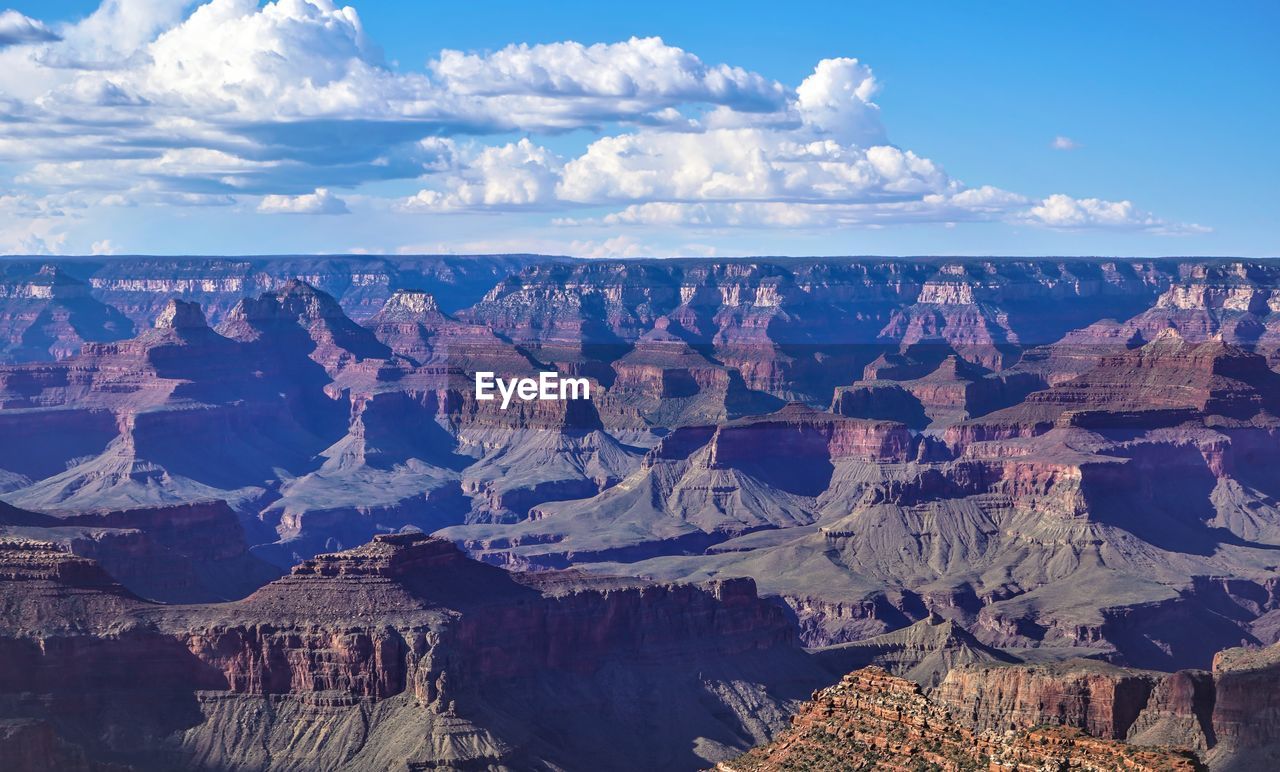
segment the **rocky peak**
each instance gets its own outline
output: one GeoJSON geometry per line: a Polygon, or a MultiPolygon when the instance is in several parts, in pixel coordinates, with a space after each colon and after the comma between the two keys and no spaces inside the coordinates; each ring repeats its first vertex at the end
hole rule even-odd
{"type": "Polygon", "coordinates": [[[297,279],[291,279],[275,291],[262,294],[256,301],[246,300],[243,304],[246,317],[252,319],[270,319],[289,318],[312,321],[322,319],[346,318],[341,308],[333,297],[305,282],[297,279]]]}
{"type": "Polygon", "coordinates": [[[193,303],[175,299],[171,299],[155,320],[154,327],[160,330],[201,330],[208,329],[208,324],[202,309],[198,303],[193,303]]]}
{"type": "Polygon", "coordinates": [[[231,310],[218,332],[236,340],[249,341],[267,340],[269,345],[286,345],[296,349],[299,336],[309,337],[313,347],[307,352],[311,358],[332,371],[356,360],[390,357],[390,350],[369,331],[350,320],[333,297],[300,280],[290,280],[277,290],[252,298],[244,298],[231,310]]]}
{"type": "Polygon", "coordinates": [[[956,354],[950,354],[944,358],[937,368],[925,378],[931,379],[975,381],[985,376],[989,371],[978,365],[969,362],[956,354]]]}
{"type": "Polygon", "coordinates": [[[390,318],[436,316],[442,313],[434,296],[426,291],[401,289],[394,292],[374,318],[390,318]]]}
{"type": "Polygon", "coordinates": [[[333,297],[303,281],[294,279],[287,282],[276,290],[264,293],[255,298],[242,298],[227,316],[223,326],[231,331],[238,332],[247,329],[260,329],[273,326],[296,325],[306,328],[330,326],[356,326],[345,314],[339,304],[333,297]]]}
{"type": "Polygon", "coordinates": [[[60,268],[53,264],[43,264],[37,272],[39,279],[46,283],[80,283],[68,275],[60,268]]]}
{"type": "Polygon", "coordinates": [[[670,320],[662,316],[654,328],[644,333],[636,342],[633,350],[621,359],[620,363],[664,365],[672,367],[715,367],[709,360],[698,352],[672,328],[670,320]]]}
{"type": "Polygon", "coordinates": [[[37,300],[68,300],[88,297],[89,287],[54,264],[44,264],[33,274],[29,274],[17,289],[6,294],[13,296],[37,300]]]}

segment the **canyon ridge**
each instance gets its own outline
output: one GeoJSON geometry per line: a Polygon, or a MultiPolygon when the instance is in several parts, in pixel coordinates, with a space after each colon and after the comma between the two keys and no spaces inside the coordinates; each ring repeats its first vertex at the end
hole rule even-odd
{"type": "Polygon", "coordinates": [[[590,260],[503,255],[0,259],[0,767],[9,770],[580,770],[971,769],[1263,770],[1280,765],[1280,266],[1265,260],[1170,258],[791,258],[590,260]],[[548,373],[589,387],[579,399],[478,399],[476,373],[513,381],[548,373]]]}

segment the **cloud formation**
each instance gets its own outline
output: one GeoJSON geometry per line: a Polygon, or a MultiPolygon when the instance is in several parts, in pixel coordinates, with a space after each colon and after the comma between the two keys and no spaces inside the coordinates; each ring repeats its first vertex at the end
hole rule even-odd
{"type": "MultiPolygon", "coordinates": [[[[513,44],[491,52],[442,51],[422,68],[403,72],[385,61],[353,8],[325,0],[105,0],[88,18],[54,28],[10,10],[0,14],[0,159],[13,170],[10,211],[33,211],[40,228],[8,226],[8,249],[36,243],[56,246],[60,227],[89,211],[120,206],[229,206],[264,213],[335,214],[350,210],[335,192],[398,180],[420,180],[418,193],[389,200],[360,195],[346,197],[402,216],[525,210],[562,224],[683,228],[832,228],[982,220],[1069,230],[1125,228],[1165,234],[1194,232],[1197,227],[1168,223],[1125,202],[1006,191],[956,180],[937,162],[893,143],[876,96],[880,89],[870,65],[849,57],[823,59],[793,88],[732,63],[713,63],[655,37],[604,43],[513,44]],[[549,138],[575,129],[595,132],[595,138],[574,148],[549,138]]],[[[1068,150],[1075,142],[1059,136],[1053,146],[1068,150]]]]}
{"type": "Polygon", "coordinates": [[[12,46],[53,41],[58,40],[59,36],[39,21],[28,17],[14,10],[0,11],[0,48],[12,46]]]}
{"type": "Polygon", "coordinates": [[[313,193],[293,196],[271,194],[263,197],[257,208],[258,212],[270,214],[291,214],[324,215],[349,214],[347,203],[325,188],[317,188],[313,193]]]}
{"type": "Polygon", "coordinates": [[[563,160],[550,151],[524,138],[515,143],[498,146],[489,146],[470,154],[470,158],[458,166],[443,190],[423,190],[400,204],[403,211],[455,211],[469,209],[497,209],[534,206],[552,203],[556,200],[555,189],[563,169],[563,160]]]}
{"type": "Polygon", "coordinates": [[[1142,230],[1171,235],[1201,232],[1207,230],[1200,225],[1171,223],[1138,209],[1129,201],[1107,201],[1094,198],[1077,199],[1063,194],[1054,194],[1039,202],[1024,213],[1025,218],[1031,223],[1059,229],[1079,229],[1092,228],[1142,230]]]}

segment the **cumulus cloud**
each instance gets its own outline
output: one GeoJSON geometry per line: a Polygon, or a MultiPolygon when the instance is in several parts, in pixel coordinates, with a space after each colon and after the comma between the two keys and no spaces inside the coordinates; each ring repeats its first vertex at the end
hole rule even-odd
{"type": "Polygon", "coordinates": [[[90,253],[95,256],[105,256],[114,255],[119,252],[110,239],[107,239],[92,242],[90,253]]]}
{"type": "Polygon", "coordinates": [[[1050,147],[1056,150],[1063,151],[1071,151],[1079,148],[1081,145],[1071,138],[1063,135],[1057,135],[1050,144],[1050,147]]]}
{"type": "Polygon", "coordinates": [[[886,139],[880,119],[879,107],[870,100],[878,88],[871,69],[852,57],[820,60],[814,72],[805,79],[796,90],[796,107],[805,123],[843,143],[867,146],[884,143],[886,139]]]}
{"type": "Polygon", "coordinates": [[[0,48],[19,45],[47,42],[59,40],[59,36],[38,20],[33,19],[13,10],[0,11],[0,48]]]}
{"type": "Polygon", "coordinates": [[[1053,194],[1022,213],[1025,220],[1032,223],[1058,229],[1074,229],[1097,228],[1125,230],[1139,230],[1172,234],[1206,232],[1207,228],[1194,224],[1171,223],[1138,209],[1129,201],[1109,201],[1092,198],[1077,199],[1063,194],[1053,194]]]}
{"type": "Polygon", "coordinates": [[[326,188],[317,188],[313,193],[295,196],[279,195],[270,195],[263,197],[256,210],[261,213],[280,214],[332,215],[350,213],[346,203],[326,188]]]}
{"type": "Polygon", "coordinates": [[[680,103],[704,103],[729,106],[744,111],[768,111],[782,108],[786,101],[785,89],[778,83],[738,67],[705,64],[693,54],[664,43],[660,38],[634,38],[622,43],[586,45],[572,41],[542,45],[512,45],[486,56],[447,50],[429,66],[442,85],[453,93],[486,96],[520,96],[550,100],[545,107],[563,109],[567,100],[620,100],[629,106],[629,113],[647,113],[680,103]]]}
{"type": "Polygon", "coordinates": [[[20,195],[0,194],[0,255],[47,255],[61,253],[67,239],[64,223],[66,218],[59,204],[48,199],[35,199],[20,195]]]}
{"type": "MultiPolygon", "coordinates": [[[[62,28],[60,45],[47,47],[36,54],[35,59],[42,66],[70,70],[112,70],[140,66],[145,58],[144,47],[161,32],[179,23],[196,0],[103,0],[96,10],[80,22],[62,28]]],[[[75,77],[75,73],[68,73],[66,77],[75,77]]]]}
{"type": "Polygon", "coordinates": [[[947,176],[929,160],[884,144],[867,148],[825,140],[807,140],[803,135],[759,129],[719,129],[696,134],[646,131],[600,139],[590,145],[584,154],[566,164],[559,193],[565,200],[583,202],[657,199],[681,201],[714,200],[793,200],[844,201],[919,195],[947,188],[947,176]]]}
{"type": "Polygon", "coordinates": [[[554,200],[555,187],[560,178],[563,162],[557,155],[525,138],[507,145],[485,147],[462,164],[457,174],[445,183],[445,190],[424,190],[402,203],[402,208],[408,211],[454,211],[462,209],[494,209],[548,204],[554,200]]]}
{"type": "Polygon", "coordinates": [[[432,170],[437,159],[421,150],[422,139],[442,135],[563,130],[607,124],[690,126],[678,108],[688,105],[737,111],[783,110],[788,93],[781,84],[735,66],[704,63],[695,55],[653,37],[587,46],[575,42],[512,46],[485,55],[446,50],[423,71],[403,73],[392,70],[365,33],[357,11],[328,0],[211,0],[190,10],[191,0],[106,0],[94,14],[64,30],[64,39],[44,47],[38,56],[0,60],[0,92],[16,97],[9,113],[16,118],[0,130],[0,157],[64,165],[58,176],[68,184],[86,161],[120,161],[114,172],[125,182],[147,174],[144,164],[180,146],[231,155],[258,168],[230,179],[197,167],[159,179],[180,192],[304,193],[318,186],[346,186],[381,180],[411,178],[432,170]]]}
{"type": "Polygon", "coordinates": [[[939,163],[892,143],[875,97],[880,87],[870,66],[854,58],[823,59],[794,89],[734,64],[708,62],[658,38],[634,38],[614,43],[512,45],[487,53],[445,50],[421,68],[403,72],[385,62],[354,8],[327,0],[105,0],[88,18],[52,29],[13,11],[0,16],[0,159],[15,168],[14,182],[51,217],[78,198],[83,206],[217,206],[257,200],[260,213],[344,214],[347,204],[331,192],[383,181],[421,179],[420,193],[383,206],[396,212],[557,211],[559,223],[686,227],[859,227],[904,222],[1002,221],[1061,229],[1128,228],[1160,233],[1194,232],[1194,227],[1168,223],[1123,202],[1022,195],[987,186],[973,188],[948,175],[939,163]],[[597,138],[576,150],[528,136],[592,130],[597,138]],[[582,208],[613,209],[584,219],[573,215],[582,208]]]}

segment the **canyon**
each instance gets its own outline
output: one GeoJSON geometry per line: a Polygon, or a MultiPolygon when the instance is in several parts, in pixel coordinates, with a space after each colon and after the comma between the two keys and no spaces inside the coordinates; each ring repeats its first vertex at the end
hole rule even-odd
{"type": "Polygon", "coordinates": [[[5,259],[0,265],[0,585],[5,611],[0,639],[0,758],[12,769],[677,769],[894,768],[922,752],[940,768],[1267,769],[1277,760],[1280,609],[1280,267],[1262,259],[830,258],[595,260],[513,256],[5,259]],[[587,398],[540,400],[476,393],[479,373],[510,383],[580,383],[587,398]]]}

